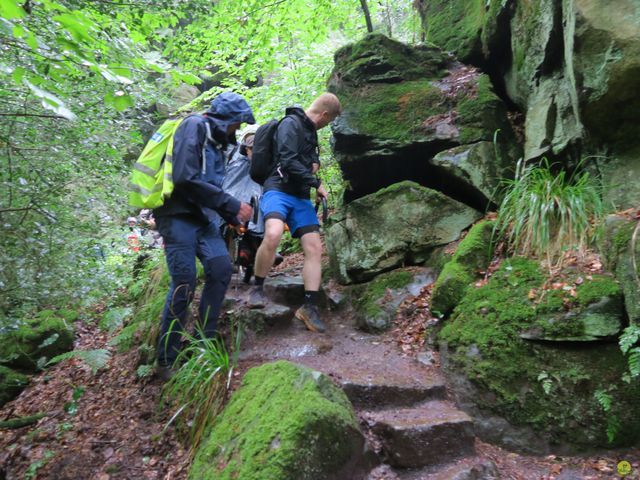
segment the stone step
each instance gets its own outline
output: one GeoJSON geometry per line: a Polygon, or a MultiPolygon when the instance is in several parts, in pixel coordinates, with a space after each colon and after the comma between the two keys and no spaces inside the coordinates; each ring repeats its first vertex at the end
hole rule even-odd
{"type": "Polygon", "coordinates": [[[476,480],[496,480],[502,478],[495,463],[490,460],[478,457],[466,457],[447,464],[431,466],[419,469],[404,469],[394,468],[389,465],[384,464],[378,466],[369,473],[367,480],[476,480]]]}
{"type": "Polygon", "coordinates": [[[408,376],[405,369],[392,369],[382,365],[371,365],[364,369],[352,368],[339,373],[338,383],[356,408],[373,410],[395,406],[400,407],[408,406],[428,400],[445,399],[446,391],[444,380],[439,374],[431,372],[425,369],[413,369],[408,376]]]}
{"type": "Polygon", "coordinates": [[[459,410],[449,402],[441,401],[431,401],[415,407],[369,412],[363,412],[361,416],[373,434],[377,436],[389,464],[395,467],[415,468],[444,463],[457,458],[475,454],[473,420],[465,413],[459,410]]]}
{"type": "MultiPolygon", "coordinates": [[[[302,277],[298,275],[274,274],[265,280],[264,287],[265,294],[272,302],[285,305],[292,307],[297,307],[301,306],[304,300],[304,283],[302,277]]],[[[321,307],[326,308],[327,304],[327,298],[323,289],[321,289],[318,302],[321,307]]]]}

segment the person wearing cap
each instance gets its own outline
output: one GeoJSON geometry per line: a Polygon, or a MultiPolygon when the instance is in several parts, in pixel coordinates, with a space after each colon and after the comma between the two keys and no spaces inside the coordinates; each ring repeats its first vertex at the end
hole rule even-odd
{"type": "Polygon", "coordinates": [[[136,217],[128,217],[127,220],[128,230],[126,236],[127,243],[129,250],[136,253],[140,251],[142,235],[141,231],[138,227],[138,222],[136,217]]]}
{"type": "Polygon", "coordinates": [[[196,283],[196,257],[204,266],[205,282],[200,300],[198,324],[207,339],[216,336],[219,313],[232,273],[232,266],[223,240],[219,231],[220,217],[232,225],[242,224],[251,218],[253,211],[249,204],[241,201],[223,190],[225,165],[223,152],[229,144],[236,144],[235,134],[242,123],[254,124],[255,120],[251,108],[243,97],[233,92],[225,92],[216,97],[203,115],[191,115],[183,120],[174,135],[173,160],[173,174],[174,191],[162,206],[153,210],[157,228],[163,238],[167,264],[171,281],[162,317],[161,329],[158,344],[158,375],[165,381],[174,373],[173,367],[180,351],[182,334],[190,303],[193,297],[196,283]]]}

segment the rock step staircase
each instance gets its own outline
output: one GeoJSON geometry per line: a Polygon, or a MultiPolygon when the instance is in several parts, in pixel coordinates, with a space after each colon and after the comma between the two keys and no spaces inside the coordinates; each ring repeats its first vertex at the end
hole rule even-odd
{"type": "Polygon", "coordinates": [[[389,369],[377,364],[371,365],[371,369],[334,371],[333,375],[339,377],[338,382],[353,404],[369,437],[385,463],[371,471],[370,479],[400,480],[445,479],[471,480],[492,479],[498,477],[495,466],[490,462],[475,457],[473,419],[448,400],[444,380],[437,374],[417,362],[413,366],[413,377],[408,377],[393,367],[389,369]]]}
{"type": "MultiPolygon", "coordinates": [[[[351,320],[343,313],[332,313],[326,318],[328,329],[325,335],[308,332],[301,323],[291,318],[294,308],[301,303],[303,292],[300,278],[282,276],[270,282],[267,294],[274,302],[268,309],[246,313],[269,325],[268,329],[245,342],[241,359],[250,361],[285,359],[305,365],[327,374],[340,386],[353,404],[371,448],[375,453],[367,480],[488,480],[500,478],[494,463],[475,456],[473,419],[457,408],[448,398],[446,386],[438,368],[401,355],[397,348],[383,336],[364,333],[355,329],[351,320]]],[[[242,302],[242,294],[236,301],[242,302]]]]}

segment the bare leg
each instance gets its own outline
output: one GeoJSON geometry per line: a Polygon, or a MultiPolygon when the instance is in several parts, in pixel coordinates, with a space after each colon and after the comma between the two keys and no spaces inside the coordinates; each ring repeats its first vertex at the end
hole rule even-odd
{"type": "Polygon", "coordinates": [[[322,245],[319,232],[311,232],[301,236],[301,243],[304,253],[304,261],[302,274],[306,291],[319,291],[321,282],[321,265],[322,245]]]}
{"type": "Polygon", "coordinates": [[[267,276],[274,262],[276,251],[284,231],[284,221],[274,218],[268,218],[265,223],[265,234],[262,242],[256,254],[255,267],[255,276],[263,278],[267,276]]]}

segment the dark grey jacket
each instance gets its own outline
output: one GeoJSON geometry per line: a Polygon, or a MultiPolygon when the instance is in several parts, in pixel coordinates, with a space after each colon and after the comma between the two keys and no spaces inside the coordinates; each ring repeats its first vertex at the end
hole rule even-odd
{"type": "Polygon", "coordinates": [[[228,222],[238,224],[236,216],[240,208],[240,201],[222,190],[225,170],[223,150],[229,140],[226,133],[227,125],[235,119],[222,120],[208,115],[193,115],[182,121],[174,136],[173,169],[174,192],[164,205],[154,210],[155,217],[172,216],[179,215],[204,224],[219,220],[217,213],[228,222]],[[207,141],[206,123],[208,123],[214,142],[207,141]],[[205,155],[204,164],[202,157],[203,145],[205,145],[205,155]]]}
{"type": "Polygon", "coordinates": [[[312,163],[320,163],[318,148],[318,141],[316,127],[300,107],[291,107],[286,109],[286,117],[280,122],[276,134],[276,161],[280,166],[267,179],[264,184],[264,191],[276,190],[301,198],[309,199],[311,187],[316,188],[320,185],[320,181],[312,172],[312,163]]]}

